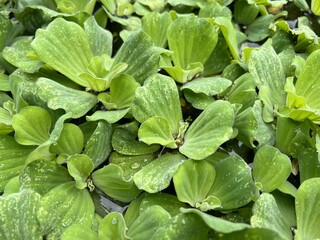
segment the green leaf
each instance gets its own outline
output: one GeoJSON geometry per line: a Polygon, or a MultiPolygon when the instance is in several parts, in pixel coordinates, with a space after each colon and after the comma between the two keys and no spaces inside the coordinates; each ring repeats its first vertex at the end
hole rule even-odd
{"type": "Polygon", "coordinates": [[[103,121],[99,121],[97,126],[92,134],[88,140],[85,147],[84,154],[85,154],[90,157],[94,164],[94,167],[97,167],[107,159],[109,155],[112,150],[111,141],[112,129],[111,125],[103,121]]]}
{"type": "Polygon", "coordinates": [[[262,104],[260,100],[256,100],[253,107],[247,108],[236,116],[236,118],[234,127],[238,129],[239,132],[237,136],[238,139],[249,147],[256,147],[258,148],[265,145],[273,145],[275,141],[275,133],[271,126],[263,121],[262,116],[262,104]]]}
{"type": "Polygon", "coordinates": [[[320,177],[320,164],[317,151],[314,149],[302,149],[299,154],[298,161],[299,165],[300,181],[301,183],[308,179],[314,178],[316,177],[320,177]]]}
{"type": "Polygon", "coordinates": [[[145,240],[152,239],[153,236],[157,229],[165,224],[169,221],[171,217],[169,213],[164,209],[161,206],[155,205],[144,210],[140,215],[132,224],[128,230],[127,235],[133,239],[145,240]]]}
{"type": "Polygon", "coordinates": [[[140,213],[149,208],[156,205],[160,206],[168,212],[172,217],[177,215],[180,214],[180,208],[183,207],[187,207],[187,205],[178,200],[176,196],[168,194],[161,192],[163,193],[149,194],[145,194],[147,195],[143,198],[139,207],[140,213]]]}
{"type": "MultiPolygon", "coordinates": [[[[245,240],[251,239],[260,240],[267,240],[265,239],[272,240],[279,240],[279,234],[269,229],[261,228],[247,228],[241,231],[237,231],[227,234],[222,234],[224,235],[220,238],[223,240],[246,239],[245,240]]],[[[221,234],[217,235],[220,236],[221,234]]]]}
{"type": "Polygon", "coordinates": [[[131,238],[127,237],[126,232],[127,228],[123,217],[120,213],[114,212],[112,212],[107,215],[101,222],[99,228],[99,239],[111,240],[115,239],[122,240],[131,240],[131,238]]]}
{"type": "Polygon", "coordinates": [[[55,110],[60,109],[64,109],[68,113],[72,113],[72,118],[78,118],[86,114],[97,102],[96,96],[90,93],[83,91],[76,90],[62,85],[49,79],[45,78],[40,78],[36,83],[37,88],[38,86],[37,92],[39,96],[43,101],[47,102],[49,108],[55,110]]]}
{"type": "Polygon", "coordinates": [[[7,196],[14,193],[19,193],[21,188],[21,185],[19,180],[19,176],[17,176],[9,180],[5,186],[4,190],[3,191],[3,195],[1,196],[7,196]]]}
{"type": "Polygon", "coordinates": [[[132,177],[128,179],[124,177],[124,172],[122,168],[115,164],[111,163],[106,166],[92,173],[92,179],[95,186],[100,189],[109,196],[113,198],[117,199],[123,202],[130,202],[138,196],[141,191],[136,187],[133,181],[132,177]]]}
{"type": "Polygon", "coordinates": [[[243,206],[251,201],[255,192],[255,187],[252,179],[250,167],[246,163],[240,156],[234,155],[219,161],[215,167],[216,173],[216,177],[211,189],[208,195],[213,196],[217,198],[221,201],[221,209],[225,210],[237,208],[243,206]]]}
{"type": "Polygon", "coordinates": [[[140,87],[136,90],[136,94],[133,103],[132,108],[132,112],[135,119],[141,123],[142,123],[149,118],[156,116],[161,116],[168,120],[169,125],[171,134],[177,134],[179,127],[179,123],[182,119],[182,114],[180,104],[178,91],[177,87],[175,83],[171,78],[161,75],[157,74],[150,77],[145,81],[144,86],[140,87]]]}
{"type": "Polygon", "coordinates": [[[289,176],[291,172],[291,161],[287,155],[281,153],[278,149],[271,146],[264,146],[259,148],[257,152],[254,157],[253,165],[253,175],[255,182],[256,186],[261,190],[265,192],[270,192],[274,190],[282,184],[289,176]]]}
{"type": "Polygon", "coordinates": [[[180,152],[190,158],[196,160],[200,160],[205,158],[214,153],[218,148],[222,144],[231,138],[233,131],[232,127],[234,122],[234,111],[230,103],[226,101],[219,100],[213,103],[206,108],[197,118],[191,125],[187,131],[185,135],[184,143],[179,149],[180,152]]]}
{"type": "Polygon", "coordinates": [[[314,122],[319,123],[319,115],[317,110],[320,109],[320,105],[317,100],[318,96],[318,92],[320,85],[317,80],[320,76],[319,72],[315,70],[319,66],[320,50],[317,50],[310,54],[305,63],[299,75],[295,85],[295,92],[293,92],[296,96],[292,99],[289,98],[287,104],[292,110],[290,117],[295,120],[302,121],[307,118],[313,119],[311,118],[315,118],[314,122]],[[298,98],[303,98],[304,102],[302,104],[298,104],[298,98]]]}
{"type": "Polygon", "coordinates": [[[265,39],[266,38],[270,35],[271,31],[271,29],[269,29],[270,24],[273,22],[274,18],[275,17],[271,14],[267,14],[269,15],[264,15],[257,18],[249,25],[245,32],[249,40],[253,42],[258,42],[265,39]]]}
{"type": "Polygon", "coordinates": [[[306,239],[315,239],[320,238],[320,232],[318,227],[320,224],[320,213],[319,209],[320,195],[320,178],[313,178],[305,181],[299,187],[295,201],[296,212],[297,218],[297,227],[296,236],[295,236],[297,240],[306,239]]]}
{"type": "Polygon", "coordinates": [[[110,57],[112,53],[112,44],[113,38],[111,32],[100,27],[93,16],[90,16],[84,23],[84,29],[90,45],[91,50],[94,56],[100,56],[104,54],[108,54],[110,57]]]}
{"type": "Polygon", "coordinates": [[[269,229],[279,234],[279,239],[292,239],[292,235],[290,227],[286,224],[285,219],[286,216],[282,215],[273,196],[268,193],[263,193],[258,199],[255,203],[253,207],[253,215],[250,220],[252,227],[263,228],[269,229]]]}
{"type": "Polygon", "coordinates": [[[146,165],[150,163],[154,158],[153,154],[140,155],[134,156],[122,155],[116,152],[112,152],[112,153],[109,158],[109,163],[115,164],[119,166],[123,171],[123,177],[128,180],[132,179],[134,174],[140,170],[146,165]]]}
{"type": "Polygon", "coordinates": [[[185,157],[179,154],[172,154],[168,153],[153,161],[144,167],[138,172],[134,176],[134,182],[139,189],[144,190],[150,193],[155,193],[160,191],[168,187],[172,178],[176,172],[178,168],[184,161],[185,157]]]}
{"type": "Polygon", "coordinates": [[[145,33],[139,30],[138,32],[131,34],[121,47],[117,53],[115,57],[113,67],[122,62],[127,64],[128,66],[124,73],[132,76],[137,82],[141,84],[150,76],[156,73],[158,68],[160,56],[160,54],[164,51],[154,46],[151,38],[145,33]]]}
{"type": "Polygon", "coordinates": [[[76,238],[76,239],[81,240],[94,240],[98,239],[98,234],[95,232],[89,227],[84,226],[80,224],[73,224],[66,229],[61,236],[61,240],[72,240],[76,238]]]}
{"type": "Polygon", "coordinates": [[[31,47],[32,38],[30,37],[25,37],[15,42],[14,43],[11,47],[7,47],[3,50],[2,54],[4,59],[13,65],[28,73],[33,73],[39,70],[44,64],[42,61],[40,61],[34,53],[31,47]]]}
{"type": "Polygon", "coordinates": [[[194,92],[195,93],[204,93],[205,95],[212,96],[219,94],[225,91],[232,83],[231,81],[225,78],[217,77],[208,77],[206,78],[199,78],[192,80],[192,81],[185,84],[180,88],[181,90],[188,89],[194,92]]]}
{"type": "Polygon", "coordinates": [[[138,132],[139,140],[149,145],[154,144],[159,144],[163,146],[165,146],[169,148],[177,148],[177,146],[170,130],[170,128],[169,123],[167,119],[161,116],[155,116],[148,119],[142,123],[140,127],[138,132]]]}
{"type": "Polygon", "coordinates": [[[251,226],[250,225],[242,223],[235,223],[227,221],[221,218],[217,217],[204,213],[197,209],[190,209],[182,208],[179,210],[183,213],[187,213],[191,215],[198,215],[205,224],[212,229],[217,232],[222,233],[229,233],[249,228],[251,226]]]}
{"type": "Polygon", "coordinates": [[[49,24],[46,30],[40,29],[37,31],[36,36],[31,45],[40,59],[78,84],[85,87],[90,87],[90,85],[84,78],[79,77],[79,73],[86,72],[92,56],[91,48],[85,32],[80,26],[75,23],[66,21],[62,18],[57,18],[49,24]]]}
{"type": "Polygon", "coordinates": [[[178,170],[173,177],[174,186],[177,196],[180,201],[189,203],[192,207],[201,207],[201,203],[206,197],[214,181],[215,177],[215,170],[211,164],[205,161],[200,161],[188,160],[181,165],[178,170]]]}
{"type": "Polygon", "coordinates": [[[255,20],[259,13],[259,7],[255,4],[253,2],[249,4],[247,0],[239,0],[241,1],[237,1],[234,8],[234,17],[237,23],[243,24],[245,25],[249,25],[255,20]]]}
{"type": "Polygon", "coordinates": [[[9,136],[1,136],[0,141],[0,191],[2,192],[5,186],[9,180],[19,175],[19,173],[24,166],[27,158],[28,154],[34,150],[32,147],[19,145],[14,139],[13,137],[9,136]]]}
{"type": "Polygon", "coordinates": [[[79,189],[83,189],[87,187],[87,179],[91,173],[94,168],[93,162],[92,161],[87,155],[83,154],[77,154],[72,156],[68,159],[67,168],[68,166],[68,171],[72,177],[73,177],[76,182],[76,187],[79,189]]]}
{"type": "Polygon", "coordinates": [[[40,195],[30,190],[23,190],[21,192],[0,197],[0,210],[1,214],[0,223],[0,239],[13,239],[17,240],[30,239],[38,240],[42,239],[42,235],[40,231],[40,227],[36,216],[36,212],[39,206],[40,199],[40,195]]]}
{"type": "Polygon", "coordinates": [[[47,235],[47,238],[52,239],[58,238],[67,227],[75,223],[81,224],[85,226],[91,227],[92,222],[94,214],[94,206],[93,202],[89,193],[86,189],[81,190],[77,189],[74,182],[68,182],[58,186],[54,188],[43,196],[41,200],[39,209],[37,215],[41,228],[42,234],[47,235]]]}
{"type": "Polygon", "coordinates": [[[141,27],[143,31],[149,35],[152,39],[155,45],[161,47],[166,47],[167,43],[167,31],[172,22],[172,17],[171,19],[170,13],[166,12],[161,13],[161,14],[157,12],[151,12],[145,15],[144,15],[141,21],[142,26],[141,27]]]}
{"type": "Polygon", "coordinates": [[[176,240],[184,239],[193,240],[208,239],[208,235],[209,229],[199,216],[191,214],[181,213],[173,217],[162,227],[158,228],[154,235],[153,235],[152,239],[157,240],[165,239],[176,240]]]}
{"type": "Polygon", "coordinates": [[[49,113],[45,109],[35,106],[28,106],[23,108],[19,113],[14,115],[12,119],[12,126],[15,131],[15,139],[19,144],[26,145],[39,145],[46,141],[49,137],[49,131],[51,127],[51,118],[49,113]]]}
{"type": "Polygon", "coordinates": [[[110,94],[104,93],[100,93],[98,96],[98,100],[102,102],[104,106],[108,109],[122,109],[130,107],[134,98],[136,89],[141,85],[135,81],[135,80],[132,76],[124,74],[122,74],[113,79],[110,85],[110,94]]]}
{"type": "Polygon", "coordinates": [[[41,160],[36,160],[26,166],[20,173],[20,180],[22,189],[31,189],[37,192],[42,195],[46,194],[48,192],[59,185],[73,180],[69,174],[66,168],[60,165],[53,161],[41,160]]]}
{"type": "Polygon", "coordinates": [[[224,17],[218,17],[214,18],[214,23],[219,26],[222,33],[226,41],[230,51],[232,55],[235,60],[240,60],[240,58],[238,52],[238,45],[236,37],[235,30],[232,23],[228,18],[224,17]]]}
{"type": "Polygon", "coordinates": [[[115,129],[113,134],[112,137],[112,145],[115,151],[122,154],[129,155],[140,155],[152,153],[157,151],[161,148],[160,147],[159,145],[151,145],[149,146],[146,144],[137,140],[138,135],[138,124],[137,122],[134,122],[126,124],[120,126],[115,129]]]}
{"type": "Polygon", "coordinates": [[[214,98],[203,93],[196,93],[188,89],[183,90],[184,96],[189,103],[191,103],[194,108],[202,110],[206,109],[209,105],[213,103],[215,100],[214,98]]]}
{"type": "Polygon", "coordinates": [[[318,16],[320,15],[320,1],[318,0],[312,0],[311,3],[311,9],[314,14],[318,16]]]}
{"type": "Polygon", "coordinates": [[[102,121],[102,120],[107,122],[110,124],[118,122],[120,120],[125,117],[128,112],[129,112],[130,108],[125,108],[127,109],[108,111],[96,111],[90,116],[86,116],[86,120],[89,121],[102,121]]]}
{"type": "Polygon", "coordinates": [[[265,105],[263,111],[263,117],[264,121],[269,122],[273,121],[274,118],[273,113],[279,107],[285,105],[286,95],[284,90],[285,80],[285,74],[280,60],[273,48],[270,46],[262,46],[259,50],[255,50],[251,52],[248,63],[249,72],[253,75],[254,79],[259,90],[259,96],[265,105]]]}
{"type": "Polygon", "coordinates": [[[88,14],[92,14],[96,0],[55,0],[58,9],[62,12],[70,14],[73,14],[78,12],[81,11],[87,12],[88,14]]]}
{"type": "Polygon", "coordinates": [[[81,152],[84,146],[84,138],[83,134],[81,130],[77,125],[69,123],[65,123],[64,126],[59,138],[56,144],[54,144],[50,147],[50,151],[57,154],[66,154],[71,155],[76,154],[81,152]]]}
{"type": "Polygon", "coordinates": [[[189,65],[193,63],[198,63],[204,64],[209,57],[216,45],[218,38],[217,29],[210,22],[203,18],[199,18],[189,15],[191,16],[184,16],[177,19],[169,26],[167,35],[168,39],[169,49],[174,52],[172,56],[174,65],[182,68],[183,69],[187,70],[189,65]]]}

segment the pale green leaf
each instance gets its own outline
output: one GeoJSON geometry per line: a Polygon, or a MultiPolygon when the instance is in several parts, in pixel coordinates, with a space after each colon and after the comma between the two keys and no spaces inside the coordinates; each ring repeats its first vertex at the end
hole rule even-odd
{"type": "Polygon", "coordinates": [[[99,111],[101,110],[96,111],[90,116],[86,116],[87,121],[100,121],[102,120],[107,122],[110,124],[118,122],[121,119],[126,116],[127,113],[129,112],[130,108],[126,108],[126,109],[117,110],[103,111],[99,111]]]}
{"type": "Polygon", "coordinates": [[[97,240],[98,238],[98,234],[95,232],[89,227],[84,226],[79,224],[73,224],[66,229],[61,236],[61,240],[75,240],[73,239],[82,240],[97,240]]]}
{"type": "Polygon", "coordinates": [[[200,63],[204,64],[209,57],[215,47],[218,40],[218,36],[216,27],[204,18],[199,18],[190,15],[181,17],[172,22],[168,29],[168,33],[167,33],[169,49],[174,52],[172,57],[175,66],[179,66],[183,69],[187,70],[189,65],[193,63],[200,63]]]}
{"type": "Polygon", "coordinates": [[[226,90],[232,83],[231,81],[225,78],[217,77],[208,77],[206,78],[199,78],[192,80],[192,81],[185,84],[181,87],[181,90],[188,89],[194,92],[195,93],[202,93],[206,95],[211,96],[219,94],[226,90]]]}
{"type": "Polygon", "coordinates": [[[49,24],[46,30],[40,29],[37,31],[36,36],[31,45],[40,59],[78,84],[85,87],[90,87],[89,83],[84,79],[78,76],[79,74],[86,71],[92,57],[92,53],[90,47],[90,45],[84,30],[80,26],[73,22],[69,22],[61,18],[57,18],[49,24]]]}
{"type": "Polygon", "coordinates": [[[161,47],[165,47],[167,44],[167,30],[170,25],[171,25],[172,21],[170,14],[167,12],[160,13],[156,12],[151,12],[145,15],[144,15],[141,21],[142,26],[141,26],[143,31],[149,35],[152,39],[155,45],[161,47]]]}

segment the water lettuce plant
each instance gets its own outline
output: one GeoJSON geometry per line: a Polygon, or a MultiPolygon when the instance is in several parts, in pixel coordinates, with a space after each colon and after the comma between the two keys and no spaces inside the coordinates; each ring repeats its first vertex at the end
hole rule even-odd
{"type": "Polygon", "coordinates": [[[110,239],[142,240],[146,239],[197,240],[216,239],[307,240],[320,239],[320,101],[320,51],[319,28],[320,0],[273,1],[241,0],[158,0],[2,0],[0,6],[0,239],[83,239],[87,240],[110,239]]]}

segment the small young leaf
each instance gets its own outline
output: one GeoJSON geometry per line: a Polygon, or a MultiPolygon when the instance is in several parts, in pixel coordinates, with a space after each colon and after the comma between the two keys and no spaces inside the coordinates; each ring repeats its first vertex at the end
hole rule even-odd
{"type": "Polygon", "coordinates": [[[54,144],[50,147],[50,151],[57,154],[62,154],[60,153],[71,155],[79,153],[81,153],[82,150],[84,145],[84,138],[83,134],[81,130],[77,125],[69,123],[65,123],[67,124],[64,124],[64,127],[56,144],[54,144]]]}
{"type": "Polygon", "coordinates": [[[49,113],[45,109],[35,106],[27,106],[21,110],[18,114],[14,115],[12,119],[12,125],[15,131],[15,138],[18,143],[24,145],[40,145],[46,141],[49,137],[49,131],[51,127],[51,117],[49,113]]]}
{"type": "Polygon", "coordinates": [[[83,154],[77,154],[70,157],[67,164],[68,170],[68,171],[72,177],[73,177],[76,182],[76,187],[79,189],[83,189],[88,186],[87,185],[87,179],[88,177],[91,173],[94,168],[93,162],[92,161],[87,155],[83,154]]]}
{"type": "Polygon", "coordinates": [[[139,140],[149,145],[154,144],[159,144],[166,147],[171,148],[177,148],[177,146],[173,137],[171,133],[169,123],[166,118],[165,118],[161,116],[155,116],[148,119],[142,123],[140,127],[138,132],[139,140]]]}
{"type": "Polygon", "coordinates": [[[202,202],[206,197],[214,181],[215,177],[215,170],[212,165],[205,161],[200,161],[188,160],[181,165],[178,170],[173,177],[174,186],[177,196],[180,201],[189,203],[190,205],[194,207],[202,202]]]}
{"type": "Polygon", "coordinates": [[[89,227],[84,226],[79,224],[73,224],[66,229],[61,236],[61,240],[75,240],[73,239],[82,240],[97,240],[98,238],[98,234],[95,232],[89,227]]]}
{"type": "Polygon", "coordinates": [[[112,212],[107,215],[101,222],[99,228],[99,239],[114,240],[112,239],[125,240],[131,240],[131,238],[127,237],[126,232],[127,228],[123,217],[120,213],[114,212],[112,212]]]}
{"type": "Polygon", "coordinates": [[[270,192],[274,190],[282,184],[289,176],[291,172],[291,161],[286,155],[281,153],[278,149],[271,146],[264,146],[259,148],[254,158],[253,165],[254,163],[253,170],[253,176],[256,184],[259,189],[265,192],[270,192]]]}
{"type": "Polygon", "coordinates": [[[106,166],[92,173],[92,179],[95,186],[100,189],[109,196],[113,198],[117,199],[123,202],[130,202],[138,196],[141,191],[136,187],[133,181],[132,177],[128,179],[124,177],[124,172],[122,168],[115,164],[111,163],[106,166]]]}

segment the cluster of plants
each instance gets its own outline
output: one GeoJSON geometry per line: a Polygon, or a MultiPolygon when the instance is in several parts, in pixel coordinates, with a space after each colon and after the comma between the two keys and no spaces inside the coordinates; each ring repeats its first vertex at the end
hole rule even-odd
{"type": "Polygon", "coordinates": [[[309,240],[320,239],[320,38],[320,0],[292,0],[169,0],[1,0],[0,15],[0,239],[78,239],[177,240],[228,239],[309,240]]]}

